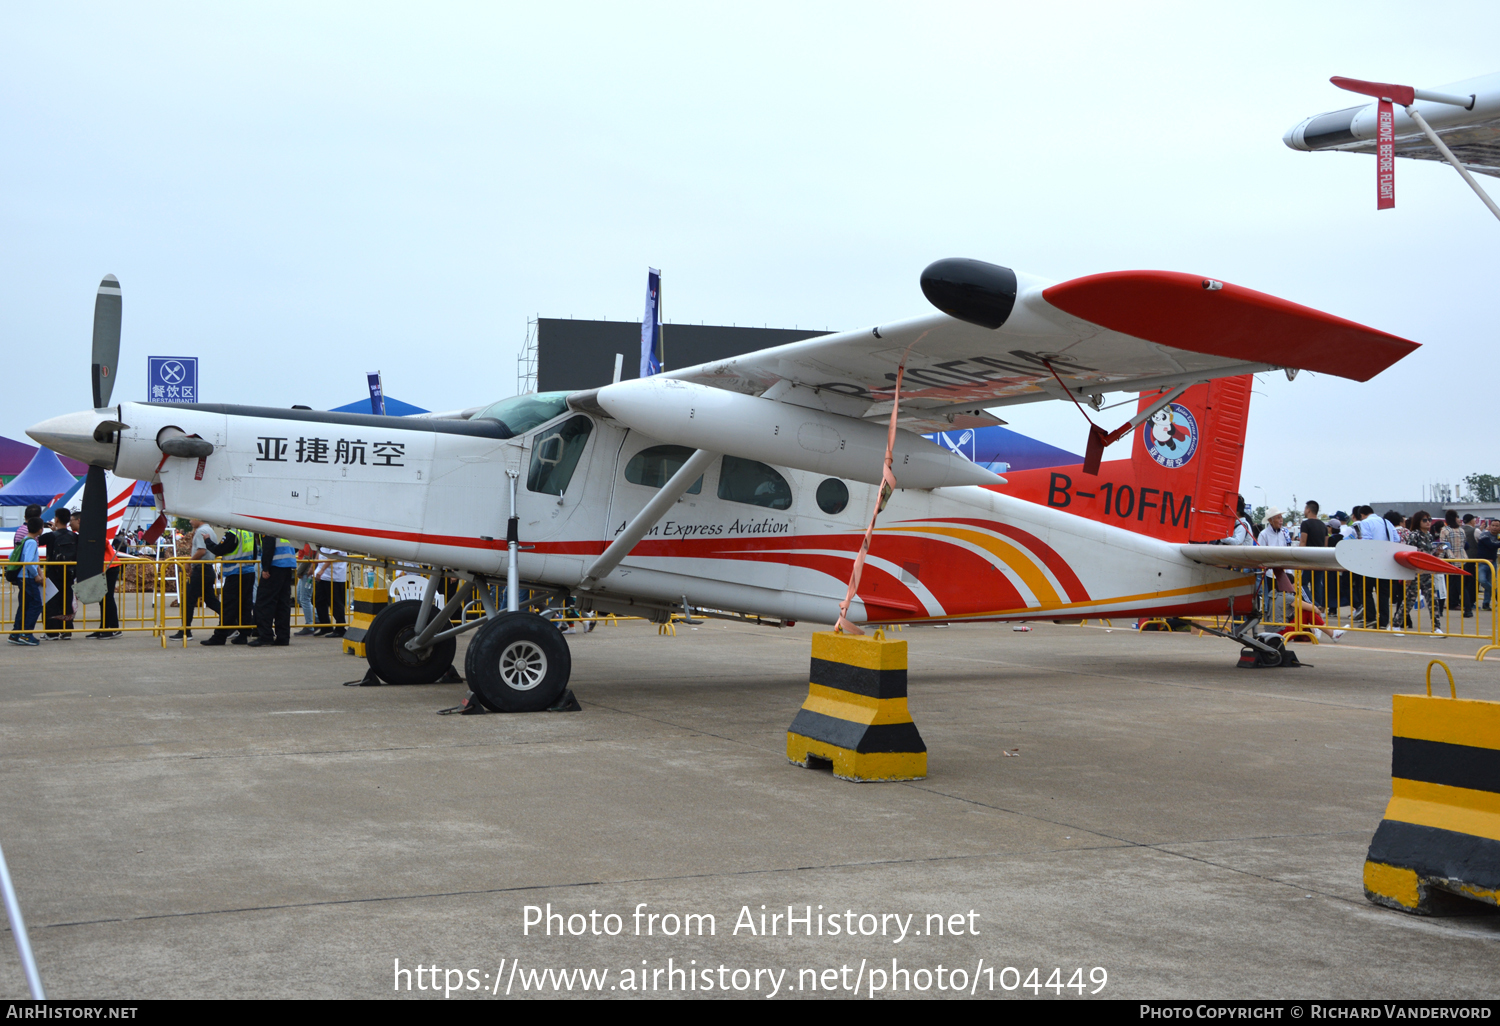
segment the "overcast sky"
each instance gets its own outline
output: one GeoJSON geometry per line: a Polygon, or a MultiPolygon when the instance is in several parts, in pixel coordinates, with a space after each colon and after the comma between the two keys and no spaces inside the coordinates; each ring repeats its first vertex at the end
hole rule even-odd
{"type": "MultiPolygon", "coordinates": [[[[1227,279],[1417,340],[1425,347],[1367,385],[1331,377],[1263,375],[1254,395],[1242,490],[1253,501],[1317,497],[1328,507],[1420,496],[1423,483],[1500,470],[1494,443],[1499,226],[1449,167],[1399,161],[1395,211],[1375,212],[1373,157],[1291,152],[1280,135],[1303,117],[1356,102],[1327,83],[1331,74],[1433,85],[1499,70],[1500,8],[1466,8],[1461,31],[1416,31],[1409,4],[997,4],[704,5],[4,4],[1,36],[0,345],[6,367],[0,434],[18,437],[38,419],[87,406],[92,300],[99,277],[114,272],[125,290],[119,399],[144,398],[147,354],[200,356],[203,401],[332,407],[364,396],[363,371],[382,369],[388,394],[431,409],[459,408],[512,395],[528,316],[640,319],[646,266],[661,267],[667,320],[846,329],[926,312],[917,276],[936,257],[972,256],[1059,280],[1109,270],[1158,267],[1227,279]]],[[[1076,410],[1054,402],[1007,410],[1012,427],[1081,453],[1086,430],[1076,410]]]]}

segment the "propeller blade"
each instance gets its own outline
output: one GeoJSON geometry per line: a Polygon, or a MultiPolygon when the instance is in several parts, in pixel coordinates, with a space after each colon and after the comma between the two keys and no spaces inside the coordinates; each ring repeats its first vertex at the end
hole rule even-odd
{"type": "Polygon", "coordinates": [[[82,603],[89,604],[102,601],[107,591],[107,582],[104,575],[105,541],[107,529],[107,492],[104,468],[89,466],[84,487],[80,536],[77,557],[75,594],[82,603]]]}
{"type": "Polygon", "coordinates": [[[112,274],[103,277],[98,290],[94,315],[91,376],[94,408],[98,409],[109,404],[116,373],[120,344],[122,312],[122,296],[118,279],[112,274]]]}

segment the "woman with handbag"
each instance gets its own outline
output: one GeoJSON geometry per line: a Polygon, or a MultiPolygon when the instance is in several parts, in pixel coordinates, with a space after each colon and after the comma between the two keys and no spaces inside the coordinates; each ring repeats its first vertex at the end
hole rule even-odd
{"type": "MultiPolygon", "coordinates": [[[[1409,628],[1415,627],[1414,610],[1418,607],[1419,599],[1424,600],[1431,614],[1434,634],[1442,634],[1442,602],[1435,593],[1433,574],[1421,573],[1415,581],[1407,583],[1403,626],[1409,628]]],[[[1424,510],[1414,513],[1409,522],[1409,528],[1404,540],[1424,553],[1435,554],[1438,546],[1433,534],[1433,522],[1430,514],[1424,510]]]]}

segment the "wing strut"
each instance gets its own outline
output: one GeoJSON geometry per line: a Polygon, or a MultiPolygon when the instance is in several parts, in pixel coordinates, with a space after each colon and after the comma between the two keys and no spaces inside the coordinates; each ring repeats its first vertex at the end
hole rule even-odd
{"type": "Polygon", "coordinates": [[[695,452],[617,536],[587,571],[579,586],[580,590],[587,590],[605,577],[623,560],[650,529],[706,470],[708,466],[720,454],[700,449],[695,452]]]}

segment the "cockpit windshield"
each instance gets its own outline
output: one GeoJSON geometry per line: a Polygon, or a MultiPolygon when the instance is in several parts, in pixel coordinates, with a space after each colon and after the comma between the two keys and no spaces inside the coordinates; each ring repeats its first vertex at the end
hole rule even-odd
{"type": "Polygon", "coordinates": [[[509,433],[506,437],[517,437],[567,411],[566,392],[547,392],[515,396],[495,403],[476,414],[470,419],[492,419],[502,424],[509,433]]]}

